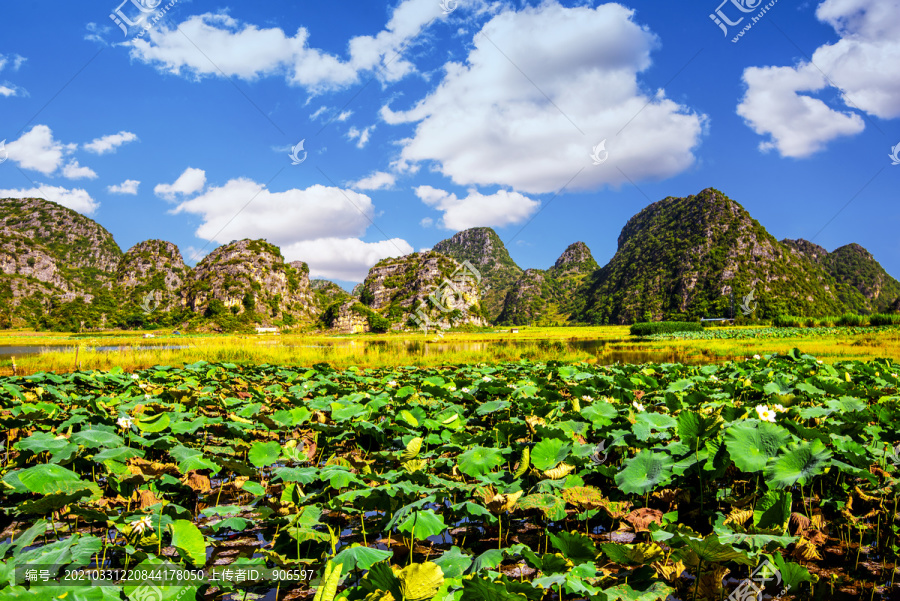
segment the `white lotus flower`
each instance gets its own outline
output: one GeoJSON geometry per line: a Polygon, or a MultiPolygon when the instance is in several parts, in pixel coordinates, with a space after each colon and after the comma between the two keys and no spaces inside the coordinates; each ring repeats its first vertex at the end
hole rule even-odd
{"type": "Polygon", "coordinates": [[[450,385],[449,387],[448,385],[448,390],[451,391],[455,391],[457,390],[456,386],[452,385],[450,385]]]}
{"type": "Polygon", "coordinates": [[[595,400],[589,395],[583,395],[581,398],[581,400],[588,402],[592,402],[595,400]]]}
{"type": "Polygon", "coordinates": [[[492,380],[493,379],[487,376],[485,376],[481,379],[485,382],[491,382],[492,380]]]}
{"type": "Polygon", "coordinates": [[[511,384],[507,384],[507,387],[511,389],[515,389],[517,388],[515,384],[509,383],[511,384]]]}
{"type": "Polygon", "coordinates": [[[138,534],[142,534],[148,529],[152,530],[152,524],[150,516],[145,516],[132,523],[132,531],[138,534]]]}
{"type": "Polygon", "coordinates": [[[395,387],[399,384],[394,380],[392,380],[387,383],[388,388],[389,387],[395,387]]]}
{"type": "Polygon", "coordinates": [[[780,404],[774,404],[773,407],[775,411],[779,413],[783,413],[787,411],[785,407],[780,404]]]}
{"type": "Polygon", "coordinates": [[[756,360],[762,359],[761,358],[761,356],[757,354],[752,357],[756,360]]]}
{"type": "Polygon", "coordinates": [[[714,375],[711,375],[709,379],[713,382],[718,382],[718,378],[714,375]]]}
{"type": "Polygon", "coordinates": [[[775,412],[769,409],[767,405],[756,405],[756,411],[761,421],[775,422],[775,412]]]}
{"type": "Polygon", "coordinates": [[[460,391],[467,394],[470,393],[470,389],[466,387],[463,387],[460,391]]]}
{"type": "Polygon", "coordinates": [[[817,360],[817,364],[823,364],[823,361],[821,360],[817,360]]]}
{"type": "Polygon", "coordinates": [[[645,411],[645,410],[644,406],[636,401],[633,401],[633,406],[638,412],[642,412],[645,411]]]}
{"type": "Polygon", "coordinates": [[[133,421],[129,416],[124,416],[117,419],[117,424],[120,428],[124,429],[128,429],[133,425],[133,421]]]}
{"type": "Polygon", "coordinates": [[[131,374],[130,378],[136,380],[140,377],[136,374],[131,374]]]}

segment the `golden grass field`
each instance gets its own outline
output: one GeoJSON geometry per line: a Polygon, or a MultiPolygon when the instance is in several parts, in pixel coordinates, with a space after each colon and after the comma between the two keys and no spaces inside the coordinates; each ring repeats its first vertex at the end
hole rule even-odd
{"type": "Polygon", "coordinates": [[[48,371],[103,370],[118,366],[128,371],[160,365],[178,366],[199,361],[265,364],[304,365],[326,362],[337,368],[350,367],[434,366],[479,363],[497,363],[522,359],[600,362],[714,362],[787,351],[794,347],[827,361],[886,357],[900,360],[900,331],[879,331],[857,334],[823,336],[799,335],[777,339],[695,340],[648,341],[632,339],[627,326],[595,326],[591,327],[521,327],[515,335],[507,328],[474,332],[448,332],[440,339],[433,333],[407,333],[344,335],[306,334],[256,335],[224,334],[185,334],[157,333],[154,339],[143,339],[145,332],[101,332],[86,335],[12,330],[0,332],[0,347],[23,346],[31,347],[70,346],[66,351],[41,354],[0,355],[0,375],[13,375],[13,356],[18,375],[48,371]],[[117,350],[96,350],[107,346],[124,347],[117,350]]]}

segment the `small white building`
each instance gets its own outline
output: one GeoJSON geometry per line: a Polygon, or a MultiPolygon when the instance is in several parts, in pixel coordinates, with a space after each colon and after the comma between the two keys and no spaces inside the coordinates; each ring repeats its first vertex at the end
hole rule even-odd
{"type": "Polygon", "coordinates": [[[277,327],[256,327],[255,329],[257,334],[278,334],[279,331],[277,327]]]}

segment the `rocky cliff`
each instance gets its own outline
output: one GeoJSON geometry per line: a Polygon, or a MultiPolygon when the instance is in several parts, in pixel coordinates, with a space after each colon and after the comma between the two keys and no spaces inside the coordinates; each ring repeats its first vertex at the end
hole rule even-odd
{"type": "Polygon", "coordinates": [[[392,322],[415,326],[415,319],[428,319],[439,327],[446,327],[466,325],[483,325],[485,322],[479,301],[480,285],[476,275],[451,258],[434,251],[429,251],[383,260],[372,267],[360,291],[359,301],[392,322]],[[428,299],[433,294],[437,303],[428,299]]]}
{"type": "Polygon", "coordinates": [[[160,240],[149,240],[140,243],[128,250],[120,262],[116,271],[115,282],[117,291],[125,302],[135,305],[144,310],[168,311],[182,306],[180,291],[184,283],[189,276],[190,270],[184,263],[181,253],[173,243],[160,240]]]}
{"type": "Polygon", "coordinates": [[[501,313],[506,295],[523,273],[522,269],[513,261],[502,241],[493,229],[486,227],[478,227],[458,232],[450,238],[437,243],[432,250],[447,256],[460,263],[468,261],[479,271],[482,277],[481,288],[481,303],[485,318],[493,322],[501,313]]]}
{"type": "Polygon", "coordinates": [[[122,256],[122,252],[109,232],[92,220],[63,206],[38,198],[0,199],[0,301],[6,306],[0,313],[0,326],[6,327],[39,326],[39,320],[58,306],[73,302],[81,304],[89,303],[111,285],[116,268],[122,256]]]}
{"type": "Polygon", "coordinates": [[[181,295],[185,306],[191,310],[213,317],[228,309],[234,316],[253,312],[258,323],[270,325],[289,316],[288,323],[298,319],[313,319],[317,311],[313,304],[308,282],[308,270],[303,271],[285,263],[279,249],[263,240],[240,240],[217,248],[198,264],[182,288],[181,295]]]}

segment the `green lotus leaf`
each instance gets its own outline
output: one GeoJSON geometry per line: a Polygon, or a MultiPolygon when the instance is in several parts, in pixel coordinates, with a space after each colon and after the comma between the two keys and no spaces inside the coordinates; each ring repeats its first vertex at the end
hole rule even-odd
{"type": "Polygon", "coordinates": [[[422,540],[442,533],[446,528],[443,515],[435,514],[433,510],[429,509],[424,511],[420,510],[412,512],[398,527],[401,532],[412,533],[417,540],[422,540]]]}
{"type": "Polygon", "coordinates": [[[277,441],[264,442],[266,443],[258,442],[253,443],[248,453],[248,459],[251,464],[259,468],[267,467],[275,463],[281,455],[282,447],[277,441]]]}
{"type": "Polygon", "coordinates": [[[151,416],[147,416],[142,419],[138,419],[134,422],[138,429],[146,433],[158,433],[163,431],[169,427],[170,421],[170,417],[168,413],[161,413],[151,416]]]}
{"type": "Polygon", "coordinates": [[[763,529],[770,529],[775,528],[783,531],[786,530],[791,513],[791,507],[792,501],[790,493],[786,491],[769,490],[757,501],[754,509],[753,522],[755,527],[763,529]]]}
{"type": "Polygon", "coordinates": [[[659,486],[663,486],[668,483],[671,476],[674,463],[670,455],[666,453],[643,450],[637,455],[626,462],[626,467],[615,476],[615,482],[621,491],[631,494],[644,494],[659,486]]]}
{"type": "Polygon", "coordinates": [[[568,457],[572,449],[572,445],[559,439],[551,438],[542,440],[533,447],[531,454],[531,462],[538,470],[545,471],[554,468],[568,457]]]}
{"type": "Polygon", "coordinates": [[[182,558],[197,566],[203,566],[206,562],[206,545],[204,537],[198,528],[194,524],[187,520],[175,520],[169,526],[172,531],[172,546],[174,546],[182,558]]]}
{"type": "Polygon", "coordinates": [[[77,444],[92,449],[104,448],[108,449],[120,447],[124,444],[124,440],[119,436],[111,432],[102,430],[83,430],[72,435],[71,440],[77,444]]]}
{"type": "Polygon", "coordinates": [[[654,581],[648,589],[640,590],[636,590],[627,584],[623,584],[602,590],[602,593],[607,601],[662,601],[669,598],[669,596],[675,594],[675,589],[659,581],[654,581]]]}
{"type": "Polygon", "coordinates": [[[591,538],[583,534],[575,532],[561,532],[557,535],[549,534],[551,544],[567,558],[577,565],[588,562],[593,562],[599,554],[599,552],[591,538]]]}
{"type": "Polygon", "coordinates": [[[41,464],[17,472],[18,479],[25,488],[31,492],[44,495],[66,493],[72,493],[85,490],[99,490],[95,484],[81,480],[75,472],[54,464],[41,464]]]}
{"type": "Polygon", "coordinates": [[[811,442],[805,442],[788,446],[784,453],[777,457],[766,471],[766,481],[770,487],[779,488],[786,488],[798,484],[804,485],[812,478],[822,473],[827,466],[832,455],[825,447],[821,441],[816,439],[811,442]]]}
{"type": "Polygon", "coordinates": [[[698,439],[703,444],[707,439],[715,437],[718,433],[724,420],[719,416],[714,414],[710,416],[695,412],[687,411],[682,411],[678,417],[678,434],[680,439],[692,449],[696,448],[698,439]]]}
{"type": "Polygon", "coordinates": [[[521,593],[514,593],[508,590],[504,584],[500,582],[492,582],[483,578],[477,577],[469,577],[463,579],[462,583],[463,589],[461,601],[483,601],[487,600],[496,601],[529,601],[528,597],[521,593]]]}
{"type": "Polygon", "coordinates": [[[745,472],[758,472],[764,470],[769,460],[777,455],[780,448],[786,444],[791,438],[787,430],[776,424],[754,420],[746,420],[729,427],[725,434],[725,443],[731,459],[739,469],[745,472]]]}
{"type": "Polygon", "coordinates": [[[454,546],[444,553],[437,559],[433,562],[440,566],[445,578],[456,578],[462,576],[468,568],[472,565],[473,559],[468,555],[462,552],[459,547],[454,546]]]}
{"type": "Polygon", "coordinates": [[[477,446],[460,455],[458,459],[459,470],[463,473],[471,477],[476,478],[485,474],[503,463],[502,451],[496,449],[477,446]]]}
{"type": "Polygon", "coordinates": [[[375,564],[388,559],[393,556],[393,551],[375,549],[356,544],[345,548],[333,558],[334,564],[343,564],[342,573],[348,573],[353,569],[368,570],[375,564]]]}

